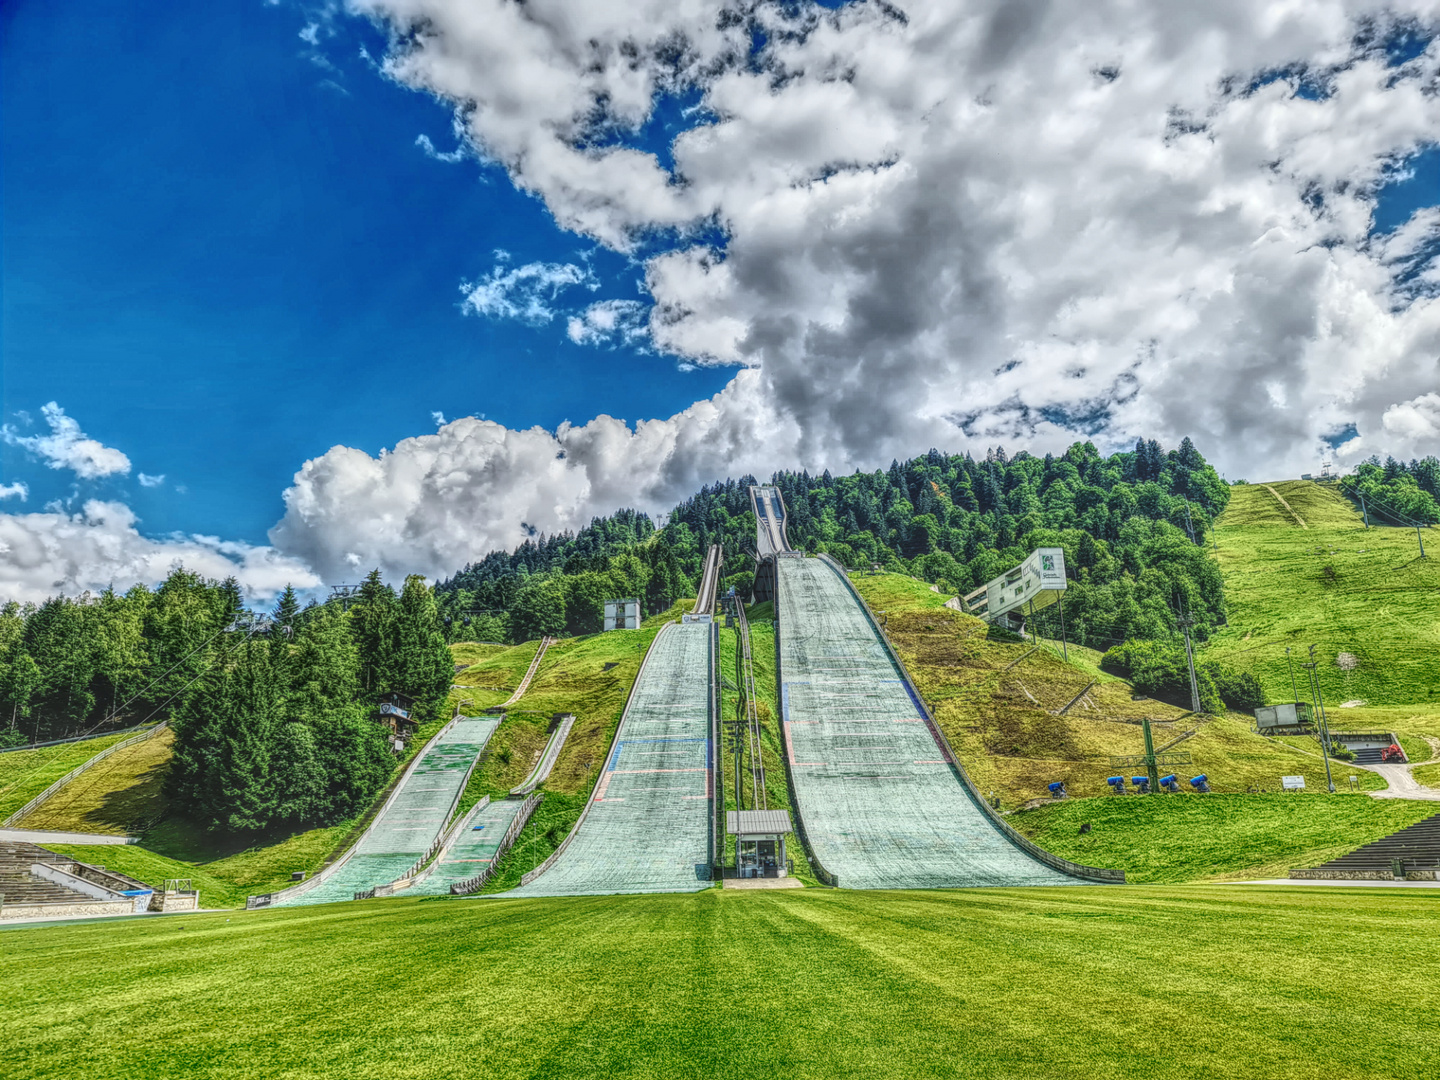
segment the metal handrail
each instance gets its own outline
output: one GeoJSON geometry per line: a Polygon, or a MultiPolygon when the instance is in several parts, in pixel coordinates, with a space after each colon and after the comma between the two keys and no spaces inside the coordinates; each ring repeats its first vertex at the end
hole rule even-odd
{"type": "Polygon", "coordinates": [[[864,599],[855,588],[844,568],[828,555],[821,553],[820,558],[838,575],[862,608],[916,704],[927,727],[973,803],[1008,841],[1033,858],[1069,876],[1110,883],[1124,883],[1125,871],[1084,866],[1059,857],[1041,848],[1010,825],[982,798],[957,755],[925,703],[889,638],[864,599]]]}

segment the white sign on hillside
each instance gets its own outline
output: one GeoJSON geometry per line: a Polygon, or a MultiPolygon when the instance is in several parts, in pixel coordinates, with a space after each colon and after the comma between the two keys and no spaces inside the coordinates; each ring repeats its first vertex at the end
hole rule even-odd
{"type": "Polygon", "coordinates": [[[1304,776],[1281,776],[1283,790],[1305,790],[1304,776]]]}

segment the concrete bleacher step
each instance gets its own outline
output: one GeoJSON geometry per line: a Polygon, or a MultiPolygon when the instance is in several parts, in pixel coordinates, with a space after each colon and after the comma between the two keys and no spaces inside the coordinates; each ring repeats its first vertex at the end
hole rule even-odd
{"type": "Polygon", "coordinates": [[[66,857],[26,842],[0,842],[0,894],[6,907],[51,904],[70,904],[89,901],[91,897],[52,881],[30,874],[30,866],[37,862],[66,863],[72,861],[66,857]]]}
{"type": "Polygon", "coordinates": [[[1404,829],[1361,847],[1343,856],[1324,864],[1319,868],[1340,871],[1389,870],[1396,859],[1402,859],[1407,869],[1440,867],[1440,813],[1404,829]]]}

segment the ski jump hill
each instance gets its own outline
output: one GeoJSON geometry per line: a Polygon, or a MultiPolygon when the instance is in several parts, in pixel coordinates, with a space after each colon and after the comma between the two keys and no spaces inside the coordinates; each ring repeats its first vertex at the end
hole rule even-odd
{"type": "Polygon", "coordinates": [[[770,488],[752,489],[752,502],[769,510],[763,519],[757,514],[757,550],[772,552],[775,565],[778,669],[784,747],[803,838],[822,879],[846,888],[935,888],[1076,884],[1085,881],[1124,881],[1122,872],[1077,866],[1043,851],[1005,825],[979,798],[844,570],[827,557],[807,558],[788,547],[782,505],[770,488]]]}
{"type": "Polygon", "coordinates": [[[643,661],[602,772],[582,815],[567,839],[546,862],[523,877],[521,887],[499,895],[512,897],[696,891],[709,886],[714,855],[714,729],[717,719],[713,673],[715,666],[715,626],[712,620],[720,557],[718,546],[710,551],[695,612],[660,629],[643,661]]]}
{"type": "Polygon", "coordinates": [[[484,747],[501,721],[497,718],[459,717],[449,722],[418,755],[368,829],[346,857],[311,880],[277,894],[251,898],[250,907],[307,905],[352,900],[357,894],[397,880],[429,851],[446,827],[484,747]]]}

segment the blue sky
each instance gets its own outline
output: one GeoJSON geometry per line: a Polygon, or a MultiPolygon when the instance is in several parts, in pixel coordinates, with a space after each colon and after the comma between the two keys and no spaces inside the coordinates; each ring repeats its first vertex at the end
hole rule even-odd
{"type": "MultiPolygon", "coordinates": [[[[575,306],[602,299],[641,300],[642,267],[557,228],[540,201],[517,191],[497,167],[433,160],[416,141],[424,134],[440,154],[457,148],[447,107],[384,78],[360,54],[383,55],[384,39],[367,21],[340,18],[314,48],[299,36],[309,22],[301,10],[246,0],[183,6],[83,1],[68,4],[20,3],[5,7],[3,417],[23,434],[44,430],[39,409],[53,399],[95,439],[125,451],[135,467],[129,476],[76,484],[70,472],[49,469],[18,446],[1,446],[5,477],[29,485],[28,510],[69,496],[118,498],[134,507],[146,533],[203,532],[259,543],[282,512],[280,495],[301,463],[338,443],[371,451],[434,428],[431,415],[483,414],[512,428],[585,421],[603,411],[630,420],[669,415],[723,387],[732,369],[681,371],[675,359],[629,347],[579,346],[567,340],[563,317],[541,326],[463,314],[460,285],[489,273],[501,248],[515,265],[541,261],[593,266],[597,288],[572,288],[560,301],[575,306]],[[167,478],[154,489],[139,485],[138,473],[167,478]]],[[[645,135],[659,146],[681,114],[672,108],[645,135]]]]}

